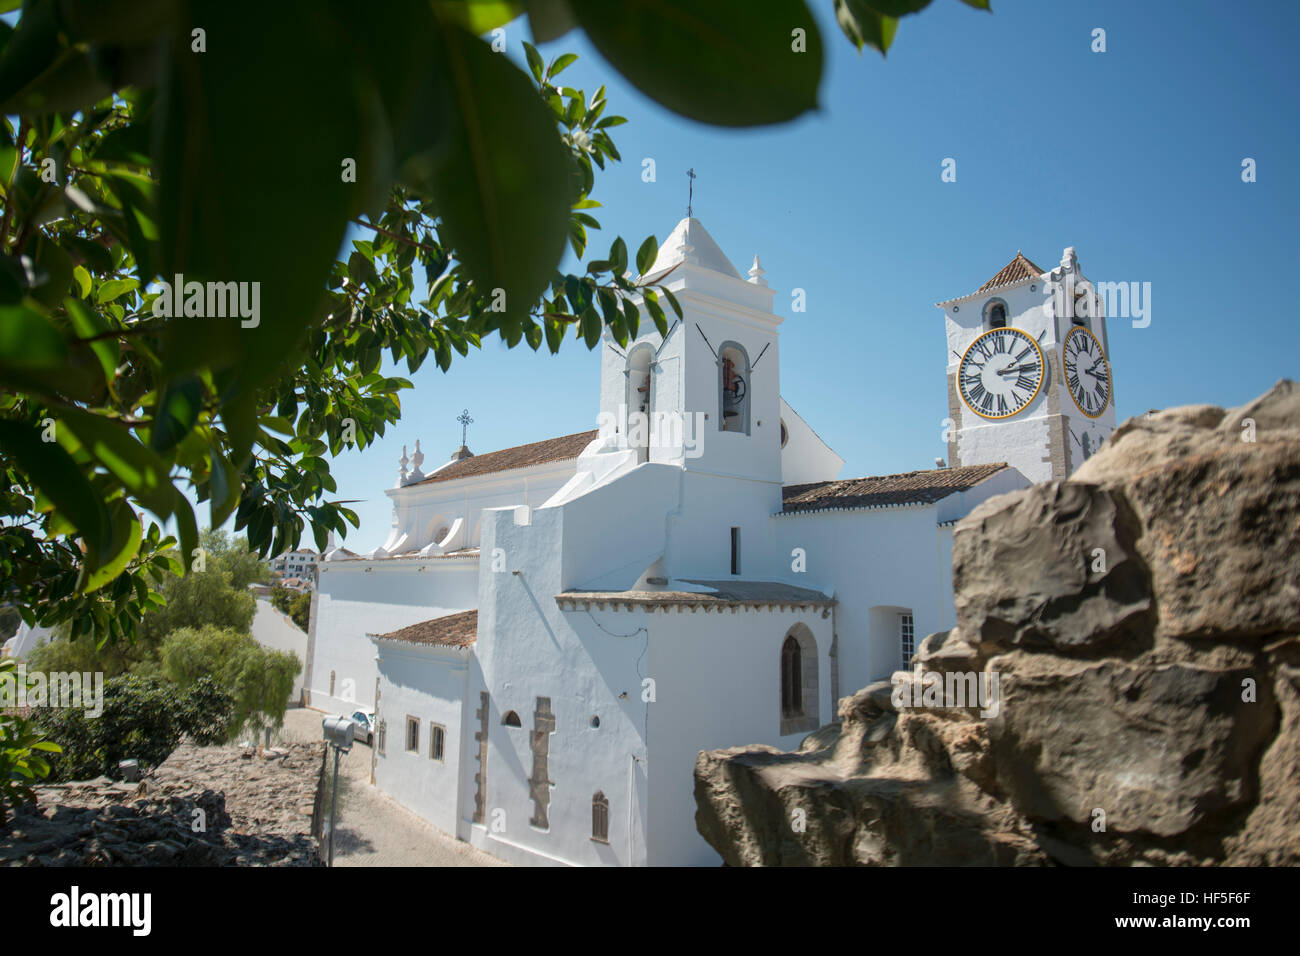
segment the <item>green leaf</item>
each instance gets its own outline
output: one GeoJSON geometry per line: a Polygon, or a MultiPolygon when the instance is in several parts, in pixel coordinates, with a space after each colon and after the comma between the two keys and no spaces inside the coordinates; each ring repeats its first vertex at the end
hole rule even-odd
{"type": "Polygon", "coordinates": [[[668,331],[668,325],[666,316],[658,302],[656,294],[653,290],[646,290],[644,294],[644,302],[661,336],[666,338],[668,331]]]}
{"type": "Polygon", "coordinates": [[[541,56],[533,45],[525,41],[523,44],[525,51],[526,59],[531,72],[536,80],[540,83],[542,81],[544,73],[544,62],[541,56]]]}
{"type": "Polygon", "coordinates": [[[882,55],[886,54],[893,41],[899,21],[894,17],[884,15],[868,0],[835,0],[835,14],[841,29],[860,51],[866,45],[878,50],[882,55]]]}
{"type": "Polygon", "coordinates": [[[87,544],[86,558],[79,583],[79,590],[87,593],[97,590],[117,577],[138,553],[142,537],[142,526],[138,516],[124,499],[118,498],[109,504],[108,509],[111,519],[111,535],[103,548],[97,548],[87,544]]]}
{"type": "Polygon", "coordinates": [[[96,300],[98,304],[103,305],[111,302],[128,292],[135,290],[139,287],[139,280],[134,278],[114,279],[102,283],[96,293],[96,300]]]}
{"type": "Polygon", "coordinates": [[[202,402],[202,388],[197,376],[188,376],[171,382],[166,388],[158,404],[150,446],[157,451],[166,451],[174,447],[191,431],[197,422],[202,402]]]}
{"type": "Polygon", "coordinates": [[[573,193],[567,152],[555,129],[553,119],[526,77],[506,57],[493,53],[485,43],[457,29],[446,29],[438,59],[451,100],[443,157],[432,175],[445,231],[467,271],[483,291],[505,290],[507,317],[522,319],[549,282],[563,251],[573,193]]]}
{"type": "Polygon", "coordinates": [[[0,370],[13,369],[29,370],[36,369],[58,369],[67,362],[67,351],[63,338],[49,322],[34,310],[20,305],[0,306],[0,370]]]}
{"type": "Polygon", "coordinates": [[[78,293],[81,298],[88,297],[91,289],[92,281],[89,273],[82,265],[76,265],[73,271],[73,277],[76,284],[78,293]]]}
{"type": "Polygon", "coordinates": [[[580,333],[583,337],[589,349],[594,348],[600,341],[602,326],[601,320],[594,308],[588,306],[582,313],[580,319],[580,333]]]}
{"type": "Polygon", "coordinates": [[[708,124],[731,127],[786,122],[816,108],[823,54],[819,28],[803,0],[770,0],[757,12],[751,0],[620,0],[570,0],[575,17],[602,54],[641,91],[676,113],[708,124]],[[803,49],[798,51],[798,31],[802,29],[803,49]]]}
{"type": "Polygon", "coordinates": [[[100,494],[90,483],[68,452],[57,443],[43,441],[41,431],[31,425],[9,420],[0,420],[0,449],[14,458],[25,471],[33,483],[53,504],[58,513],[71,522],[89,547],[100,548],[107,535],[109,516],[100,494]]]}
{"type": "Polygon", "coordinates": [[[648,236],[638,250],[636,260],[639,273],[644,276],[653,265],[658,253],[658,244],[654,236],[648,236]]]}
{"type": "Polygon", "coordinates": [[[161,518],[166,519],[171,513],[172,491],[168,467],[158,455],[139,442],[125,425],[88,412],[70,408],[59,411],[58,441],[71,451],[77,451],[64,432],[69,432],[90,455],[111,474],[136,498],[161,518]]]}
{"type": "MultiPolygon", "coordinates": [[[[75,333],[80,337],[89,338],[109,331],[109,325],[101,314],[90,309],[82,302],[76,299],[69,298],[64,300],[64,307],[75,333]]],[[[99,362],[106,383],[113,383],[120,354],[120,344],[116,338],[104,338],[91,342],[88,346],[99,362]]]]}
{"type": "Polygon", "coordinates": [[[552,61],[547,71],[547,78],[552,79],[573,63],[579,59],[578,54],[566,53],[559,56],[552,61]]]}

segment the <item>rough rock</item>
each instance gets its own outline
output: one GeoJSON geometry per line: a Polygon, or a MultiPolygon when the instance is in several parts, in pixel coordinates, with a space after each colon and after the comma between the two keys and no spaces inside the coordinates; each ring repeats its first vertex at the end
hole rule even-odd
{"type": "Polygon", "coordinates": [[[317,793],[323,765],[323,743],[289,744],[260,756],[237,747],[198,747],[185,743],[138,784],[101,777],[94,780],[36,786],[37,802],[17,808],[7,828],[0,831],[0,864],[59,866],[321,866],[319,844],[314,834],[317,793]]]}
{"type": "Polygon", "coordinates": [[[1300,862],[1300,390],[1287,380],[1238,410],[1192,405],[1127,420],[1068,481],[1042,484],[985,502],[957,526],[954,537],[955,630],[927,637],[917,652],[917,670],[870,686],[839,702],[839,721],[813,732],[793,754],[758,746],[700,753],[696,768],[697,827],[729,865],[852,864],[1015,864],[1294,865],[1300,862]],[[941,699],[940,691],[978,680],[998,689],[991,701],[941,699]]]}

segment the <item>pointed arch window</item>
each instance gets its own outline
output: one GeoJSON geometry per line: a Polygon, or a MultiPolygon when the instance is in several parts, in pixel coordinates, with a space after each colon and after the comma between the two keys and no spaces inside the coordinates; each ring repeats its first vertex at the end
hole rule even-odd
{"type": "Polygon", "coordinates": [[[592,840],[598,842],[609,843],[609,801],[602,792],[598,791],[593,795],[592,806],[592,840]]]}
{"type": "Polygon", "coordinates": [[[780,652],[780,695],[779,728],[781,735],[811,731],[819,727],[819,663],[816,639],[807,625],[800,623],[790,629],[782,642],[780,652]]]}
{"type": "Polygon", "coordinates": [[[718,353],[719,365],[719,430],[750,434],[750,384],[751,368],[747,353],[741,346],[733,342],[724,343],[718,353]]]}
{"type": "Polygon", "coordinates": [[[504,714],[501,721],[502,725],[517,728],[522,726],[521,721],[518,715],[515,711],[511,710],[504,714]]]}

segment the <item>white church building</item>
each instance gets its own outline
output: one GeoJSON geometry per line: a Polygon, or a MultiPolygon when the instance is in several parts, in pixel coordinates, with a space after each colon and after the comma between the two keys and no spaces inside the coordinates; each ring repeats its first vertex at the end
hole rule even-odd
{"type": "Polygon", "coordinates": [[[365,556],[334,548],[318,564],[306,664],[310,705],[331,712],[375,711],[374,784],[445,831],[515,863],[574,865],[713,865],[719,858],[695,831],[692,771],[698,751],[759,742],[790,750],[810,731],[836,719],[836,699],[905,666],[921,637],[954,626],[951,562],[953,524],[989,497],[1069,473],[1114,427],[1103,318],[1069,248],[1058,269],[1044,273],[1020,255],[977,293],[945,302],[952,416],[948,466],[897,475],[840,480],[841,459],[781,397],[780,318],[758,262],[743,277],[696,219],[687,218],[666,239],[646,280],[666,283],[685,312],[664,338],[652,328],[622,349],[607,333],[602,349],[597,429],[476,456],[463,445],[449,462],[425,475],[421,452],[401,462],[388,541],[365,556]]]}

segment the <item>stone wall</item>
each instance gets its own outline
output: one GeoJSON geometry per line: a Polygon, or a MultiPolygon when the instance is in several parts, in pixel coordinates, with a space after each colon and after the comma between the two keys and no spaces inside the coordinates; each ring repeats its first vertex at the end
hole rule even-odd
{"type": "Polygon", "coordinates": [[[1257,401],[1232,411],[1206,406],[1173,409],[1130,420],[1073,477],[991,499],[958,524],[953,540],[957,628],[927,637],[918,654],[919,670],[865,688],[839,703],[840,722],[817,730],[793,754],[754,746],[700,753],[696,768],[697,828],[729,864],[1295,865],[1300,862],[1300,392],[1285,380],[1257,401]],[[980,703],[946,696],[974,680],[998,692],[980,703]]]}
{"type": "Polygon", "coordinates": [[[182,746],[140,783],[115,782],[103,776],[94,780],[36,787],[37,801],[16,810],[8,828],[0,831],[0,864],[66,866],[321,866],[319,844],[312,832],[318,818],[318,788],[322,770],[324,743],[298,743],[258,753],[250,748],[182,746]]]}

